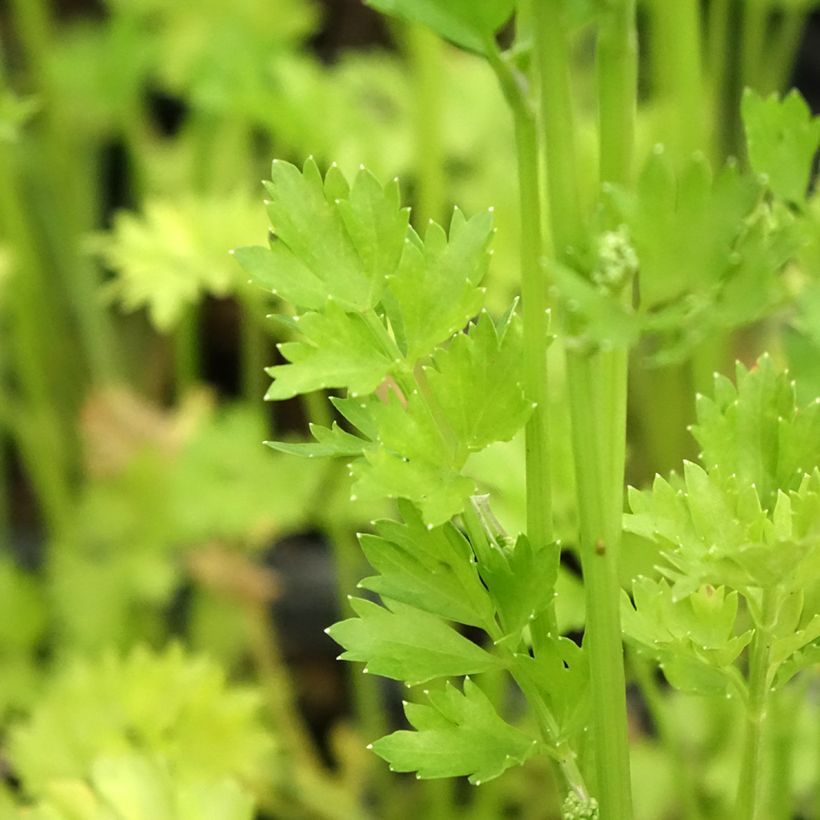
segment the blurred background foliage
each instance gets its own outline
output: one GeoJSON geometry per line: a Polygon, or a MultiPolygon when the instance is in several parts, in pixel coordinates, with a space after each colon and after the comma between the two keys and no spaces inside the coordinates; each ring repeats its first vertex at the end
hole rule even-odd
{"type": "MultiPolygon", "coordinates": [[[[267,228],[260,183],[274,155],[298,163],[311,154],[323,168],[335,161],[349,175],[362,163],[383,179],[398,176],[416,223],[445,219],[456,202],[468,215],[493,204],[498,228],[489,285],[492,305],[507,305],[519,262],[511,122],[488,66],[419,29],[387,23],[356,0],[11,0],[0,9],[0,721],[0,817],[63,818],[321,818],[480,817],[545,817],[544,773],[536,766],[465,797],[457,785],[392,779],[363,749],[398,713],[399,694],[368,680],[347,680],[322,629],[344,610],[344,597],[365,573],[354,532],[387,510],[350,502],[346,472],[338,464],[303,461],[260,446],[267,437],[303,437],[304,419],[328,414],[319,395],[278,405],[276,416],[261,402],[282,329],[265,320],[269,295],[249,285],[228,249],[261,242],[267,228]]],[[[698,148],[715,163],[740,150],[738,110],[744,84],[769,93],[797,82],[810,103],[820,103],[820,28],[811,3],[733,3],[730,31],[708,30],[704,95],[684,101],[669,83],[676,54],[660,0],[644,0],[640,19],[647,67],[639,134],[644,154],[663,141],[675,164],[698,148]]],[[[733,334],[721,329],[663,362],[643,350],[632,390],[630,476],[637,485],[689,454],[690,393],[737,355],[750,361],[766,346],[788,362],[808,397],[820,389],[820,197],[808,205],[817,230],[803,248],[804,264],[783,277],[783,290],[766,299],[766,317],[733,334]]],[[[642,818],[693,817],[671,799],[680,761],[707,774],[699,801],[715,818],[728,816],[718,785],[734,761],[732,716],[724,703],[707,704],[664,692],[664,700],[636,706],[634,730],[638,809],[642,818]],[[674,724],[686,726],[687,748],[665,757],[657,743],[674,724]]],[[[477,455],[470,464],[509,530],[517,530],[523,514],[521,441],[477,455]]],[[[797,728],[795,790],[809,790],[818,752],[811,716],[785,706],[782,718],[797,728]]],[[[566,632],[583,627],[578,569],[570,551],[559,587],[559,617],[566,632]]],[[[572,476],[568,451],[554,466],[559,532],[572,547],[572,476]]],[[[591,98],[576,139],[592,185],[595,148],[591,98]]],[[[590,63],[583,29],[591,3],[578,3],[578,63],[590,63]]],[[[627,580],[654,560],[635,545],[623,574],[627,580]]],[[[568,448],[567,421],[557,399],[554,424],[568,448]]],[[[721,0],[703,7],[705,25],[721,0]]]]}

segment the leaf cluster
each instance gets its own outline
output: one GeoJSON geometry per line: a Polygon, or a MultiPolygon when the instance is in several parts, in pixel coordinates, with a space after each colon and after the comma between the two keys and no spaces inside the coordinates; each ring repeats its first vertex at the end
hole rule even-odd
{"type": "Polygon", "coordinates": [[[567,328],[579,344],[609,344],[632,345],[644,336],[653,360],[658,364],[681,358],[711,332],[747,325],[771,313],[782,304],[787,290],[782,273],[797,258],[813,231],[805,211],[812,163],[820,141],[820,126],[798,93],[764,99],[750,91],[744,96],[743,113],[752,173],[742,170],[733,159],[716,172],[701,153],[676,164],[661,144],[654,148],[632,187],[605,185],[590,232],[593,239],[588,246],[568,255],[556,271],[557,292],[563,304],[567,328]]]}
{"type": "Polygon", "coordinates": [[[476,485],[461,473],[469,456],[492,443],[510,439],[524,425],[531,408],[521,389],[522,336],[519,321],[512,310],[498,324],[481,311],[492,226],[489,211],[468,219],[456,209],[448,233],[432,221],[422,237],[410,227],[395,181],[383,187],[363,168],[350,185],[333,165],[323,177],[311,159],[301,172],[289,163],[274,162],[268,188],[272,235],[269,247],[240,247],[235,254],[247,272],[271,292],[293,305],[294,315],[276,317],[295,338],[278,346],[286,362],[267,370],[274,380],[266,398],[277,400],[332,387],[348,392],[332,402],[354,433],[339,426],[312,426],[314,444],[272,443],[279,450],[311,457],[334,456],[352,459],[353,495],[364,498],[403,497],[418,504],[428,525],[440,524],[462,511],[476,485]]]}
{"type": "Polygon", "coordinates": [[[273,739],[258,719],[260,700],[257,691],[228,686],[219,667],[206,659],[186,655],[177,645],[159,653],[139,647],[123,658],[110,652],[95,662],[74,660],[52,681],[28,719],[13,728],[8,743],[8,757],[27,797],[53,799],[61,794],[69,802],[75,798],[87,806],[92,797],[81,783],[87,780],[103,801],[115,800],[119,811],[135,800],[198,800],[208,790],[239,806],[248,805],[248,793],[237,794],[237,782],[258,786],[266,780],[274,755],[273,739]],[[171,788],[169,775],[177,785],[171,788]]]}
{"type": "Polygon", "coordinates": [[[547,604],[543,591],[553,586],[556,565],[554,545],[536,552],[522,535],[516,541],[491,539],[484,528],[469,528],[469,536],[450,522],[430,528],[410,503],[400,503],[403,522],[377,521],[374,533],[360,536],[365,555],[379,574],[362,580],[361,586],[382,596],[384,607],[366,599],[351,600],[356,616],[332,626],[327,632],[346,649],[340,659],[366,663],[365,670],[414,685],[444,680],[425,691],[426,703],[406,702],[404,711],[414,731],[398,731],[374,743],[372,748],[398,771],[417,771],[420,778],[465,775],[476,785],[544,750],[544,742],[529,730],[518,728],[503,717],[472,676],[488,672],[506,672],[531,695],[539,699],[555,720],[551,743],[558,743],[580,730],[587,672],[582,650],[566,638],[553,640],[535,657],[527,650],[529,625],[547,604]],[[483,643],[463,636],[457,625],[479,628],[485,635],[483,643]],[[453,678],[464,678],[461,689],[448,680],[453,678]]]}
{"type": "Polygon", "coordinates": [[[669,681],[683,689],[705,692],[724,691],[728,682],[743,695],[744,687],[735,663],[756,630],[765,629],[773,635],[768,673],[769,681],[780,683],[816,660],[820,622],[816,609],[820,568],[820,531],[817,524],[820,496],[820,401],[799,407],[789,377],[777,372],[770,358],[764,355],[750,371],[738,363],[736,386],[723,376],[715,376],[714,398],[699,397],[694,434],[702,448],[702,466],[686,462],[683,477],[656,478],[651,491],[630,490],[626,529],[658,544],[663,558],[660,581],[641,577],[634,583],[632,601],[624,600],[624,628],[631,641],[661,661],[669,681]],[[741,614],[737,605],[741,598],[746,606],[741,614]],[[763,608],[764,596],[775,605],[763,608]]]}

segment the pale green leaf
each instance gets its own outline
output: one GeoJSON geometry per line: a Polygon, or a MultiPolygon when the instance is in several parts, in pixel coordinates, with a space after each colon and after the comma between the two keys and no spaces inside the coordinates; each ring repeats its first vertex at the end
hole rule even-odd
{"type": "Polygon", "coordinates": [[[324,181],[314,161],[308,159],[302,171],[287,162],[273,161],[270,182],[265,184],[270,197],[268,211],[275,240],[269,251],[258,249],[244,252],[239,256],[249,273],[299,308],[319,309],[326,298],[332,298],[347,311],[363,311],[374,307],[380,300],[386,278],[398,265],[408,228],[408,212],[400,207],[398,186],[395,181],[383,188],[364,168],[358,173],[351,188],[338,171],[330,171],[324,181]]]}
{"type": "Polygon", "coordinates": [[[486,628],[493,617],[492,604],[471,560],[472,554],[468,543],[460,532],[450,523],[428,529],[416,509],[405,502],[400,505],[405,523],[384,520],[376,524],[376,535],[362,534],[359,541],[368,561],[380,574],[363,580],[360,585],[387,598],[405,603],[455,622],[486,628]]]}
{"type": "Polygon", "coordinates": [[[364,499],[389,498],[403,498],[411,500],[420,509],[427,524],[433,526],[442,524],[461,512],[475,489],[474,482],[451,469],[419,459],[411,460],[381,448],[366,451],[364,459],[352,464],[352,474],[355,480],[353,495],[364,499]]]}
{"type": "Polygon", "coordinates": [[[388,286],[392,301],[385,303],[391,323],[401,327],[405,346],[403,352],[411,364],[430,354],[437,346],[462,329],[478,312],[483,302],[483,290],[479,286],[486,272],[489,260],[488,247],[492,232],[492,219],[489,211],[482,212],[467,220],[457,208],[453,214],[448,237],[440,226],[430,222],[423,241],[416,236],[407,241],[397,271],[389,277],[388,286]]]}
{"type": "Polygon", "coordinates": [[[477,451],[494,442],[510,440],[526,422],[533,406],[525,398],[522,387],[524,354],[520,322],[513,315],[497,329],[488,314],[482,313],[478,321],[465,333],[459,334],[448,347],[435,356],[434,365],[424,370],[435,401],[447,419],[447,425],[459,442],[470,451],[477,451]]]}
{"type": "Polygon", "coordinates": [[[468,678],[464,683],[463,693],[448,683],[444,690],[428,693],[429,705],[406,703],[405,710],[408,720],[417,731],[398,731],[375,742],[372,749],[390,764],[392,770],[401,772],[416,771],[420,779],[466,776],[475,786],[495,778],[512,766],[521,765],[539,749],[538,741],[507,723],[499,716],[482,690],[468,678]]]}
{"type": "Polygon", "coordinates": [[[366,663],[365,671],[413,684],[418,684],[437,678],[473,674],[503,667],[503,662],[460,634],[439,618],[409,606],[391,601],[388,609],[363,599],[351,599],[351,603],[358,617],[339,622],[327,630],[329,635],[345,649],[339,659],[366,663]]]}
{"type": "Polygon", "coordinates": [[[374,342],[372,331],[360,314],[345,312],[339,304],[329,301],[323,313],[309,312],[297,318],[302,337],[299,341],[280,343],[279,350],[289,363],[268,368],[267,372],[274,380],[266,395],[269,400],[287,399],[297,395],[331,387],[347,388],[353,395],[372,393],[384,379],[394,362],[374,342]]]}
{"type": "Polygon", "coordinates": [[[792,90],[780,100],[776,94],[766,98],[747,88],[742,101],[742,111],[751,165],[757,173],[765,175],[769,186],[774,193],[793,203],[803,202],[806,196],[815,156],[820,145],[820,118],[813,116],[810,108],[797,90],[792,90]]]}

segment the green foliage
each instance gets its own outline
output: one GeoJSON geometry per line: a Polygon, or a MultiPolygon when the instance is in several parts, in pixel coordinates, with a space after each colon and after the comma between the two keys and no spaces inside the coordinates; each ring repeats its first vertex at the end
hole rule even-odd
{"type": "Polygon", "coordinates": [[[263,227],[258,212],[246,192],[238,191],[230,195],[202,196],[189,194],[173,199],[153,199],[145,202],[141,216],[126,212],[117,213],[111,233],[97,236],[93,242],[94,249],[117,276],[106,288],[107,297],[120,303],[128,312],[145,307],[157,329],[166,331],[174,327],[189,306],[199,301],[205,293],[223,297],[239,288],[241,280],[225,249],[259,235],[263,227]]]}
{"type": "Polygon", "coordinates": [[[634,605],[624,604],[624,625],[629,638],[661,660],[669,681],[690,691],[711,692],[725,689],[727,679],[741,689],[734,663],[743,647],[762,629],[771,635],[765,679],[781,682],[812,662],[820,621],[804,599],[805,590],[816,591],[820,559],[820,535],[817,513],[820,508],[820,427],[817,401],[800,408],[796,403],[793,384],[764,355],[750,371],[738,364],[736,387],[720,375],[715,377],[714,399],[699,397],[694,433],[702,447],[704,468],[686,462],[683,479],[656,479],[650,493],[630,492],[631,515],[626,516],[626,528],[659,544],[665,561],[660,570],[672,583],[638,579],[633,588],[634,605]],[[736,633],[737,592],[743,597],[754,629],[736,633]]]}
{"type": "Polygon", "coordinates": [[[406,682],[412,686],[438,678],[474,674],[500,668],[503,664],[500,660],[460,634],[441,620],[413,607],[389,600],[386,608],[364,599],[351,599],[351,604],[358,617],[339,622],[327,630],[329,635],[346,649],[339,659],[366,662],[365,671],[406,682]]]}
{"type": "Polygon", "coordinates": [[[752,638],[751,629],[740,635],[735,634],[738,599],[737,592],[726,593],[725,588],[703,587],[682,599],[676,597],[666,580],[657,581],[647,578],[638,578],[633,585],[634,608],[626,593],[622,610],[624,631],[635,643],[658,659],[660,667],[672,685],[683,691],[718,694],[733,690],[737,680],[733,664],[752,638]]]}
{"type": "Polygon", "coordinates": [[[336,406],[361,435],[361,439],[338,426],[312,428],[315,444],[271,443],[279,450],[313,457],[323,455],[352,457],[353,495],[364,499],[405,498],[417,503],[428,525],[440,525],[461,511],[476,485],[461,473],[469,455],[497,441],[511,439],[524,424],[531,408],[521,389],[523,348],[520,322],[511,310],[498,325],[485,313],[460,332],[482,306],[480,283],[486,271],[491,224],[488,211],[468,220],[456,209],[448,234],[431,222],[423,239],[407,227],[407,212],[400,208],[396,184],[381,188],[365,170],[359,172],[351,188],[337,169],[331,168],[323,179],[314,162],[308,160],[302,173],[288,163],[274,163],[269,210],[276,238],[270,248],[240,248],[236,254],[250,275],[306,312],[279,320],[300,337],[279,347],[288,363],[268,369],[274,381],[266,397],[277,400],[327,387],[346,388],[350,397],[336,406]],[[326,229],[322,241],[316,242],[316,225],[326,229]]]}
{"type": "Polygon", "coordinates": [[[376,754],[389,762],[391,770],[403,772],[416,771],[419,779],[466,776],[474,786],[493,779],[512,766],[521,765],[538,749],[538,741],[505,722],[497,713],[489,699],[471,679],[466,677],[462,693],[448,682],[443,690],[426,692],[430,705],[405,702],[404,707],[407,718],[416,731],[398,731],[375,742],[372,747],[376,754]]]}
{"type": "Polygon", "coordinates": [[[366,0],[370,5],[382,12],[429,26],[437,33],[466,49],[480,53],[486,53],[494,47],[495,34],[509,19],[515,7],[515,0],[487,0],[479,4],[466,0],[366,0]]]}
{"type": "Polygon", "coordinates": [[[4,673],[0,679],[0,714],[4,714],[11,708],[18,708],[28,704],[36,694],[39,681],[37,659],[46,635],[47,625],[47,610],[44,592],[34,573],[24,570],[7,556],[0,560],[0,663],[4,673]]]}
{"type": "Polygon", "coordinates": [[[811,110],[798,91],[792,90],[781,99],[775,93],[766,99],[747,88],[742,101],[742,113],[747,136],[749,156],[752,166],[756,172],[765,176],[768,185],[774,194],[792,203],[803,203],[808,192],[813,163],[820,144],[820,118],[812,116],[811,110]]]}
{"type": "Polygon", "coordinates": [[[94,662],[73,659],[51,682],[29,718],[13,729],[8,746],[8,756],[27,796],[45,796],[55,781],[87,778],[106,772],[111,776],[104,778],[112,788],[137,788],[135,781],[151,779],[157,788],[167,783],[167,777],[180,778],[180,784],[199,780],[217,784],[230,777],[258,787],[270,779],[274,748],[271,736],[259,721],[260,698],[257,692],[228,685],[220,668],[204,657],[189,657],[177,645],[158,653],[139,647],[123,658],[110,652],[94,662]],[[101,764],[100,758],[138,755],[137,764],[101,764]]]}
{"type": "Polygon", "coordinates": [[[368,562],[380,574],[363,580],[360,585],[386,598],[404,603],[451,621],[483,628],[492,622],[493,610],[489,598],[471,558],[472,551],[469,543],[456,527],[449,523],[430,529],[425,526],[421,517],[411,504],[404,502],[399,504],[404,523],[386,520],[375,523],[375,534],[360,534],[360,542],[368,562]]]}
{"type": "Polygon", "coordinates": [[[142,820],[149,817],[159,820],[187,820],[194,817],[208,817],[214,820],[250,820],[254,815],[254,798],[233,779],[209,780],[198,777],[174,778],[166,767],[149,757],[137,754],[126,754],[110,757],[99,757],[92,763],[88,780],[72,779],[55,780],[47,786],[47,796],[27,811],[26,816],[36,820],[142,820]]]}

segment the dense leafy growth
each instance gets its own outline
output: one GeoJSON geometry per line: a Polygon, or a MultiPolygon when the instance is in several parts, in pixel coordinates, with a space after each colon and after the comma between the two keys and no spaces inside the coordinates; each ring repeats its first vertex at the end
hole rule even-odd
{"type": "Polygon", "coordinates": [[[714,399],[700,397],[694,433],[702,447],[703,467],[687,462],[682,479],[674,475],[669,482],[657,476],[652,491],[630,493],[631,514],[626,517],[626,528],[658,543],[663,553],[662,580],[638,579],[633,588],[634,604],[625,604],[625,629],[629,638],[660,660],[669,681],[680,688],[702,692],[724,691],[728,687],[745,697],[746,687],[734,663],[755,635],[765,634],[768,647],[765,674],[767,686],[786,680],[802,667],[815,663],[820,645],[820,619],[815,606],[820,575],[820,533],[817,514],[820,502],[820,401],[799,408],[788,376],[777,372],[770,358],[764,355],[751,371],[738,364],[736,386],[723,376],[715,376],[714,399]],[[746,618],[739,618],[739,595],[746,605],[746,618]]]}

